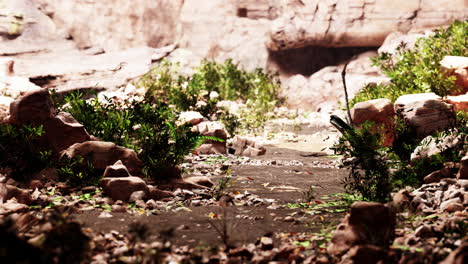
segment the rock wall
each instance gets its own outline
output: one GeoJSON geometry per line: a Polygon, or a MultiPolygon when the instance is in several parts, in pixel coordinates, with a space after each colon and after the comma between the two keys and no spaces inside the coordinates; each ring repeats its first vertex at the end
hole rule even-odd
{"type": "Polygon", "coordinates": [[[71,1],[55,0],[34,0],[53,20],[59,29],[69,34],[80,48],[95,46],[100,47],[107,51],[114,51],[144,45],[159,47],[173,43],[177,40],[180,33],[179,15],[184,1],[180,0],[108,0],[75,0],[71,1]]]}
{"type": "Polygon", "coordinates": [[[455,19],[466,19],[468,12],[468,2],[463,0],[333,0],[286,0],[288,8],[279,18],[274,21],[269,32],[269,40],[267,45],[270,50],[281,50],[311,46],[341,47],[358,46],[380,46],[388,34],[395,31],[406,32],[448,24],[455,19]]]}

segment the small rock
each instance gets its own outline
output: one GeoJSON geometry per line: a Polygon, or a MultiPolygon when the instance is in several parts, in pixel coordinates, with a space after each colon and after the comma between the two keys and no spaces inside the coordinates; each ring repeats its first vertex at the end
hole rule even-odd
{"type": "Polygon", "coordinates": [[[185,178],[186,181],[192,183],[203,186],[210,188],[214,185],[213,183],[208,177],[204,176],[195,176],[197,177],[193,177],[185,178]]]}
{"type": "Polygon", "coordinates": [[[453,213],[457,211],[463,211],[465,208],[462,204],[458,203],[451,203],[446,206],[445,211],[449,213],[453,213]]]}
{"type": "Polygon", "coordinates": [[[53,113],[54,111],[52,102],[50,96],[48,89],[38,89],[27,93],[15,101],[11,103],[10,108],[10,123],[19,125],[28,124],[32,124],[41,125],[47,120],[53,117],[53,113]]]}
{"type": "Polygon", "coordinates": [[[456,176],[457,179],[468,179],[468,156],[466,156],[462,158],[460,162],[461,164],[461,166],[456,176]]]}
{"type": "Polygon", "coordinates": [[[105,178],[101,179],[100,184],[103,188],[105,194],[110,196],[112,199],[117,200],[128,201],[132,193],[139,191],[148,192],[148,188],[145,182],[141,178],[130,176],[132,177],[110,178],[105,178]]]}
{"type": "Polygon", "coordinates": [[[264,250],[269,250],[273,249],[273,239],[270,237],[261,237],[260,241],[261,249],[264,250]]]}
{"type": "Polygon", "coordinates": [[[119,160],[110,166],[107,166],[104,172],[103,176],[104,178],[123,177],[127,177],[131,176],[128,170],[122,162],[123,161],[119,160]]]}
{"type": "Polygon", "coordinates": [[[135,202],[139,200],[144,200],[146,196],[146,192],[144,191],[136,191],[134,192],[130,195],[129,202],[135,202]]]}
{"type": "Polygon", "coordinates": [[[453,175],[451,175],[451,170],[448,168],[443,168],[443,169],[435,171],[424,177],[424,183],[428,184],[431,183],[438,182],[445,178],[449,178],[453,175]]]}
{"type": "Polygon", "coordinates": [[[458,197],[456,198],[450,199],[445,201],[440,204],[440,210],[442,211],[446,211],[447,209],[450,205],[451,204],[461,204],[462,202],[460,198],[458,197]]]}

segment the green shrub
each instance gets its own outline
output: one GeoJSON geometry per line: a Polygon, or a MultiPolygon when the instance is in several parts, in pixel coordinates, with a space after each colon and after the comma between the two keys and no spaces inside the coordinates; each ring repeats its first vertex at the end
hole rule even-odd
{"type": "Polygon", "coordinates": [[[349,175],[344,180],[344,186],[346,191],[352,193],[362,195],[363,199],[373,201],[383,202],[387,201],[392,190],[390,179],[390,175],[386,157],[385,150],[382,146],[382,140],[380,134],[372,132],[374,124],[368,122],[363,124],[362,128],[358,129],[350,129],[344,132],[338,143],[332,148],[337,155],[344,155],[345,165],[349,170],[349,175]],[[346,164],[346,159],[349,159],[346,164]]]}
{"type": "MultiPolygon", "coordinates": [[[[257,69],[251,72],[245,71],[235,64],[231,60],[227,60],[223,63],[217,63],[212,61],[204,60],[191,76],[184,76],[177,73],[177,66],[166,61],[142,77],[138,85],[147,89],[147,94],[162,99],[169,104],[174,105],[181,111],[192,110],[199,111],[203,116],[217,118],[217,113],[220,109],[216,107],[216,103],[221,100],[241,101],[245,103],[247,108],[241,113],[242,124],[247,128],[257,128],[262,126],[266,119],[266,113],[271,112],[281,100],[278,96],[280,85],[278,78],[274,75],[269,73],[265,73],[262,69],[257,69]],[[216,98],[210,97],[213,93],[211,92],[215,92],[220,96],[216,98]],[[197,104],[197,102],[205,102],[202,104],[197,104]]],[[[230,116],[231,126],[235,131],[235,126],[241,124],[238,120],[234,120],[236,116],[230,116]]]]}
{"type": "Polygon", "coordinates": [[[47,149],[41,141],[41,139],[45,132],[42,126],[35,127],[30,125],[18,126],[0,124],[0,168],[6,170],[10,170],[10,176],[16,180],[24,180],[30,177],[34,173],[39,171],[51,165],[51,161],[52,151],[47,149]]]}
{"type": "Polygon", "coordinates": [[[134,149],[145,164],[143,170],[145,175],[158,179],[175,175],[164,175],[183,161],[184,157],[206,140],[220,140],[216,138],[201,136],[196,132],[192,132],[190,124],[176,125],[178,114],[164,102],[153,100],[151,96],[140,100],[125,101],[118,103],[111,99],[102,102],[96,98],[89,100],[82,99],[83,94],[75,93],[65,98],[66,104],[58,108],[72,114],[78,122],[84,125],[88,132],[102,140],[109,141],[121,146],[134,149]]]}
{"type": "Polygon", "coordinates": [[[446,56],[468,56],[468,21],[455,21],[449,27],[436,30],[434,35],[425,38],[421,38],[417,40],[413,49],[408,49],[404,43],[400,44],[395,54],[383,53],[372,59],[374,65],[380,67],[383,72],[390,78],[391,83],[387,85],[378,85],[372,84],[368,85],[353,98],[350,102],[351,106],[359,102],[380,98],[387,98],[394,101],[401,95],[419,93],[433,92],[438,95],[444,97],[451,91],[457,90],[455,82],[455,77],[448,77],[441,69],[440,61],[446,56]]]}

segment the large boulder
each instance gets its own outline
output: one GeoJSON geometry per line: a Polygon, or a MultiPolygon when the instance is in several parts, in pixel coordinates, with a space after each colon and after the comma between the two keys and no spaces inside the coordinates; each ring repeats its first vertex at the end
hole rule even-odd
{"type": "Polygon", "coordinates": [[[20,125],[26,124],[30,124],[41,125],[47,120],[53,117],[54,110],[53,106],[48,89],[39,89],[28,93],[11,103],[10,108],[10,123],[20,125]]]}
{"type": "Polygon", "coordinates": [[[93,141],[89,141],[82,143],[77,143],[62,151],[61,156],[71,159],[80,156],[85,158],[93,164],[94,168],[105,171],[106,167],[115,163],[119,160],[127,167],[129,172],[133,175],[141,175],[141,170],[143,166],[143,162],[138,158],[136,152],[133,150],[118,146],[111,142],[93,141]]]}
{"type": "Polygon", "coordinates": [[[148,187],[143,179],[136,177],[131,176],[129,177],[105,178],[101,179],[100,184],[103,188],[105,194],[109,196],[114,200],[128,201],[133,193],[137,191],[142,191],[146,194],[149,190],[148,187]]]}
{"type": "Polygon", "coordinates": [[[445,102],[439,97],[432,93],[428,93],[424,94],[412,94],[400,96],[395,102],[395,112],[402,117],[408,125],[415,129],[416,134],[419,138],[423,138],[438,131],[442,131],[454,125],[456,121],[456,118],[453,106],[445,102]]]}
{"type": "Polygon", "coordinates": [[[350,1],[344,0],[322,1],[317,0],[301,1],[288,0],[283,3],[284,11],[279,18],[275,20],[269,32],[269,40],[267,45],[270,50],[281,50],[313,46],[342,47],[380,46],[389,33],[396,31],[408,32],[423,28],[429,28],[451,23],[455,19],[466,19],[466,4],[464,0],[414,1],[399,0],[395,1],[350,1]]]}
{"type": "Polygon", "coordinates": [[[75,120],[72,115],[66,112],[61,112],[53,117],[45,121],[44,126],[48,143],[53,149],[57,153],[58,153],[76,143],[81,143],[90,140],[90,136],[87,132],[83,125],[82,125],[75,120]]]}
{"type": "Polygon", "coordinates": [[[465,94],[464,94],[453,96],[447,96],[445,100],[445,102],[449,103],[449,104],[453,105],[455,111],[463,111],[468,112],[468,92],[465,94]]]}
{"type": "Polygon", "coordinates": [[[357,202],[352,205],[350,214],[345,217],[334,233],[330,244],[328,248],[328,252],[335,255],[340,255],[347,251],[352,247],[358,245],[373,245],[383,247],[388,246],[393,240],[396,221],[395,214],[389,207],[381,203],[363,202],[357,202]]]}

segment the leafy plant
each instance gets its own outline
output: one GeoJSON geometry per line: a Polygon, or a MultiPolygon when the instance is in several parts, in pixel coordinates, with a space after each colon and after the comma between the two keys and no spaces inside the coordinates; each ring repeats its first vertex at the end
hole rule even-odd
{"type": "Polygon", "coordinates": [[[19,126],[0,124],[0,168],[9,170],[11,171],[10,175],[16,180],[23,180],[35,173],[51,165],[52,152],[49,150],[42,144],[41,139],[45,132],[42,126],[37,126],[27,125],[19,126]]]}
{"type": "Polygon", "coordinates": [[[383,53],[372,59],[374,65],[379,66],[384,73],[390,78],[391,82],[387,85],[379,84],[380,85],[370,84],[363,88],[350,102],[351,106],[359,102],[380,98],[387,98],[394,101],[401,95],[419,93],[433,92],[443,97],[458,89],[455,83],[455,77],[449,77],[441,68],[440,62],[444,56],[468,56],[468,20],[464,21],[455,21],[449,27],[436,30],[433,35],[426,38],[421,38],[416,41],[414,48],[408,49],[405,43],[400,44],[395,54],[383,53]]]}
{"type": "Polygon", "coordinates": [[[66,182],[72,186],[80,186],[97,185],[102,177],[102,172],[94,168],[93,164],[87,159],[81,156],[77,156],[72,159],[69,159],[65,157],[57,162],[57,172],[60,180],[66,182]]]}
{"type": "Polygon", "coordinates": [[[239,124],[234,115],[228,115],[220,108],[216,106],[219,100],[243,101],[247,106],[241,113],[242,124],[246,127],[260,127],[266,119],[266,113],[270,112],[281,100],[278,96],[280,85],[277,77],[260,69],[249,72],[242,69],[231,60],[227,60],[223,63],[217,63],[212,61],[204,60],[191,76],[185,76],[177,74],[177,65],[165,61],[141,78],[139,85],[147,89],[147,94],[162,99],[169,104],[174,105],[181,111],[192,110],[199,111],[202,115],[216,119],[230,122],[228,126],[232,133],[239,124]]]}
{"type": "Polygon", "coordinates": [[[169,178],[180,172],[175,167],[183,161],[184,156],[192,151],[206,140],[222,141],[214,137],[201,136],[196,132],[192,132],[189,124],[177,125],[178,114],[164,102],[158,101],[151,96],[147,96],[140,100],[117,102],[111,99],[102,102],[97,98],[86,100],[82,99],[83,93],[75,93],[65,98],[66,104],[59,108],[72,114],[78,122],[84,125],[89,133],[105,141],[110,141],[122,146],[133,149],[137,152],[139,157],[144,163],[143,171],[147,176],[159,179],[169,178]]]}

